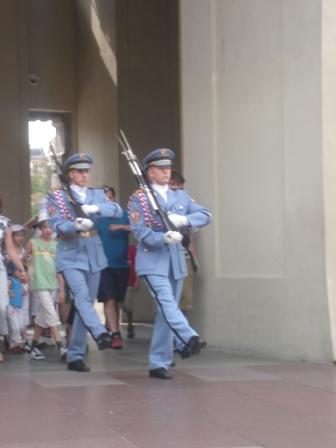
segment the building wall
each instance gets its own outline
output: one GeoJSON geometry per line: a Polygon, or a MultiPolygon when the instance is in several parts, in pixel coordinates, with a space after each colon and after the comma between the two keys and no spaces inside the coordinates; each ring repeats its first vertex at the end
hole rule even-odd
{"type": "MultiPolygon", "coordinates": [[[[180,0],[182,151],[180,155],[179,105],[177,1],[157,0],[88,1],[84,0],[0,0],[0,50],[2,69],[0,76],[0,191],[4,194],[5,213],[18,223],[29,217],[29,157],[27,124],[29,110],[65,111],[73,114],[72,150],[91,151],[96,159],[93,184],[113,183],[120,191],[124,203],[134,184],[125,161],[121,161],[114,134],[119,125],[125,130],[140,157],[155,146],[170,146],[177,150],[177,166],[182,160],[188,188],[196,198],[214,212],[214,224],[200,232],[197,239],[202,271],[195,277],[195,311],[192,319],[210,343],[223,348],[315,360],[334,360],[335,335],[336,213],[334,204],[336,164],[334,150],[336,138],[334,122],[336,104],[335,75],[335,36],[336,8],[332,0],[180,0]],[[39,82],[33,86],[29,82],[29,73],[38,74],[39,82]]],[[[153,310],[150,299],[144,294],[138,304],[139,318],[151,318],[153,310]]]]}
{"type": "MultiPolygon", "coordinates": [[[[129,141],[140,160],[150,151],[159,147],[170,147],[176,151],[176,167],[180,166],[180,140],[178,45],[178,0],[118,0],[117,5],[118,77],[118,116],[119,126],[126,134],[129,141]]],[[[135,319],[146,321],[152,321],[154,314],[153,299],[149,296],[146,285],[141,284],[141,288],[134,302],[135,319]]],[[[119,153],[120,196],[123,204],[127,204],[129,195],[138,187],[123,156],[119,153]]]]}
{"type": "Polygon", "coordinates": [[[334,353],[336,345],[336,253],[336,210],[335,206],[336,188],[336,155],[335,151],[336,143],[335,110],[336,112],[336,37],[335,33],[336,13],[335,1],[329,0],[323,0],[322,7],[322,55],[321,59],[322,63],[322,133],[323,155],[323,182],[325,217],[325,240],[326,262],[326,276],[329,305],[329,313],[334,353]]]}
{"type": "Polygon", "coordinates": [[[57,0],[34,0],[27,2],[21,0],[1,1],[0,31],[1,35],[0,52],[4,68],[0,75],[1,148],[0,189],[4,194],[5,211],[15,221],[23,222],[30,216],[30,195],[28,125],[29,111],[51,111],[68,112],[71,117],[71,145],[67,148],[67,152],[88,151],[97,157],[92,180],[93,185],[108,183],[118,186],[118,157],[115,142],[117,94],[117,80],[112,78],[106,67],[117,63],[114,59],[110,64],[111,54],[115,52],[115,21],[114,2],[57,0]],[[12,182],[12,172],[18,172],[17,182],[12,182]],[[37,74],[37,82],[33,85],[29,80],[37,74]]]}
{"type": "Polygon", "coordinates": [[[115,134],[117,129],[117,91],[118,87],[116,53],[116,44],[115,1],[91,0],[76,0],[77,11],[78,31],[77,38],[78,46],[77,83],[76,87],[77,101],[77,119],[78,151],[83,152],[89,152],[94,156],[95,162],[92,172],[92,184],[97,186],[107,184],[114,186],[118,192],[119,186],[119,166],[118,151],[115,134]]]}
{"type": "Polygon", "coordinates": [[[4,212],[16,222],[22,222],[30,217],[29,143],[28,138],[29,110],[66,111],[75,114],[75,72],[76,32],[74,3],[70,0],[32,0],[28,2],[20,0],[7,1],[3,0],[0,4],[0,50],[2,65],[0,76],[0,140],[1,144],[0,189],[3,193],[5,205],[4,212]],[[39,81],[34,85],[30,84],[31,73],[37,74],[39,81]]]}
{"type": "MultiPolygon", "coordinates": [[[[321,65],[322,43],[322,2],[314,0],[226,0],[220,1],[180,0],[181,30],[181,71],[183,156],[184,168],[189,187],[197,198],[210,207],[214,214],[214,224],[200,234],[199,242],[202,270],[196,281],[196,309],[193,317],[211,344],[230,349],[297,358],[324,360],[333,358],[325,259],[325,218],[323,180],[323,153],[326,148],[322,133],[322,69],[321,65]]],[[[331,206],[332,179],[335,164],[330,153],[332,143],[328,140],[329,182],[328,201],[331,206]]],[[[332,255],[328,280],[335,275],[332,255]]],[[[328,117],[335,116],[334,104],[326,112],[328,117]]],[[[327,79],[331,88],[332,65],[327,79]]],[[[330,241],[335,230],[329,227],[330,241]]],[[[325,2],[332,10],[331,2],[325,2]]]]}
{"type": "MultiPolygon", "coordinates": [[[[178,0],[118,0],[117,5],[118,67],[119,87],[119,98],[118,107],[119,127],[123,129],[140,161],[150,150],[161,147],[170,147],[176,151],[176,166],[179,167],[180,159],[179,74],[178,67],[178,0]]],[[[122,198],[124,203],[136,186],[123,156],[119,156],[122,158],[120,165],[121,189],[122,198]]]]}
{"type": "Polygon", "coordinates": [[[34,0],[28,3],[31,7],[26,7],[27,15],[27,57],[28,75],[34,73],[38,75],[39,81],[37,85],[33,86],[27,83],[27,102],[29,109],[60,111],[74,111],[76,100],[76,35],[77,29],[74,3],[70,0],[55,1],[51,0],[34,0]]]}
{"type": "Polygon", "coordinates": [[[0,73],[0,148],[1,159],[0,170],[0,191],[3,195],[4,205],[3,213],[11,217],[16,221],[21,219],[23,215],[28,213],[25,203],[30,194],[26,191],[29,184],[29,176],[23,167],[28,163],[29,151],[26,145],[27,124],[25,119],[27,115],[25,109],[23,92],[26,81],[22,75],[22,67],[25,63],[24,49],[19,47],[25,30],[21,26],[23,21],[18,1],[1,1],[0,30],[0,43],[1,65],[2,69],[0,73]],[[15,182],[11,181],[15,173],[15,182]]]}
{"type": "MultiPolygon", "coordinates": [[[[30,192],[28,126],[29,111],[56,111],[68,113],[71,117],[71,145],[67,148],[68,152],[82,151],[92,153],[95,159],[92,180],[93,185],[111,184],[122,194],[122,203],[126,206],[128,195],[137,186],[124,160],[119,167],[120,151],[116,144],[117,114],[120,113],[120,123],[136,149],[140,149],[140,158],[149,150],[157,146],[169,146],[175,149],[179,160],[178,70],[177,1],[166,0],[142,2],[118,2],[119,29],[118,33],[120,68],[117,67],[116,54],[116,1],[90,0],[32,0],[28,2],[24,0],[2,1],[0,5],[0,51],[3,69],[0,75],[0,140],[1,144],[0,189],[3,193],[5,206],[4,212],[16,222],[23,222],[30,217],[30,192]],[[118,72],[123,82],[118,85],[118,72]],[[31,84],[32,74],[37,83],[31,84]],[[119,89],[119,107],[117,95],[119,89]]],[[[148,298],[146,306],[139,300],[138,318],[151,319],[153,314],[152,302],[148,298]]]]}

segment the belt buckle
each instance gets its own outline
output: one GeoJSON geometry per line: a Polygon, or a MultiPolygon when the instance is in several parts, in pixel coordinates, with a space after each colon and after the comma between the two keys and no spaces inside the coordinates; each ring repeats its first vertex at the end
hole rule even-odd
{"type": "Polygon", "coordinates": [[[81,237],[88,238],[86,237],[90,237],[91,234],[90,231],[83,231],[85,232],[81,232],[81,237]]]}

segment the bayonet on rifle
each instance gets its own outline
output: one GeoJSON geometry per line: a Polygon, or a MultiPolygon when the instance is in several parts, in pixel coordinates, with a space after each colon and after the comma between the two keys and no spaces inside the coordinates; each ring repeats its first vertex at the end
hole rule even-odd
{"type": "Polygon", "coordinates": [[[151,205],[153,210],[160,218],[167,231],[171,230],[180,232],[183,236],[182,245],[184,246],[190,257],[194,271],[197,272],[197,264],[189,248],[190,240],[190,235],[187,228],[178,228],[169,220],[169,216],[161,209],[152,188],[145,175],[142,169],[139,161],[131,147],[123,131],[120,129],[119,133],[116,134],[117,138],[122,149],[122,153],[126,158],[130,168],[137,181],[140,188],[143,189],[151,205]]]}
{"type": "Polygon", "coordinates": [[[77,218],[88,218],[88,215],[85,214],[82,209],[81,206],[75,199],[66,175],[64,172],[61,164],[57,157],[56,153],[51,143],[49,143],[50,156],[55,164],[56,171],[58,175],[61,184],[67,195],[69,201],[73,207],[77,218]]]}

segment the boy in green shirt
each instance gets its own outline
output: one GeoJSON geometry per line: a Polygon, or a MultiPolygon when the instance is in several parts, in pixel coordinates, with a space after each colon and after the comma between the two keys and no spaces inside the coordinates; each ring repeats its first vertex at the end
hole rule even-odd
{"type": "MultiPolygon", "coordinates": [[[[38,360],[45,359],[44,355],[37,347],[39,338],[42,334],[45,328],[49,328],[53,339],[55,340],[61,359],[65,361],[67,350],[61,339],[59,327],[60,323],[58,316],[55,309],[55,299],[58,288],[62,285],[58,282],[55,265],[56,243],[52,238],[52,231],[46,220],[38,222],[37,226],[41,233],[39,237],[30,240],[27,247],[27,253],[31,258],[32,268],[30,281],[32,290],[39,302],[39,309],[35,320],[34,333],[31,348],[29,355],[32,359],[38,360]]],[[[60,300],[65,296],[60,293],[60,300]]]]}

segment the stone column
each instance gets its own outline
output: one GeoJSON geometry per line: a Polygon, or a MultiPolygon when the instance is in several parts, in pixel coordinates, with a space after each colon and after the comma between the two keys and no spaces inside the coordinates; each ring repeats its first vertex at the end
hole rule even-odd
{"type": "MultiPolygon", "coordinates": [[[[322,133],[326,119],[322,112],[334,117],[323,102],[322,79],[326,79],[325,62],[321,65],[322,54],[326,57],[325,34],[325,17],[331,20],[326,8],[334,10],[333,2],[310,0],[180,0],[182,127],[182,152],[188,188],[196,198],[210,207],[215,215],[212,227],[200,233],[199,246],[202,273],[197,277],[195,321],[212,344],[225,348],[296,359],[329,360],[334,358],[332,343],[326,269],[326,228],[331,242],[336,228],[330,220],[325,228],[325,199],[327,193],[331,208],[333,182],[331,170],[328,177],[329,192],[324,192],[323,185],[326,180],[324,170],[325,137],[322,133]]],[[[329,267],[333,271],[335,257],[332,249],[329,255],[329,267]]],[[[329,41],[329,59],[334,48],[329,41]]],[[[331,66],[328,79],[331,87],[331,66]]]]}

